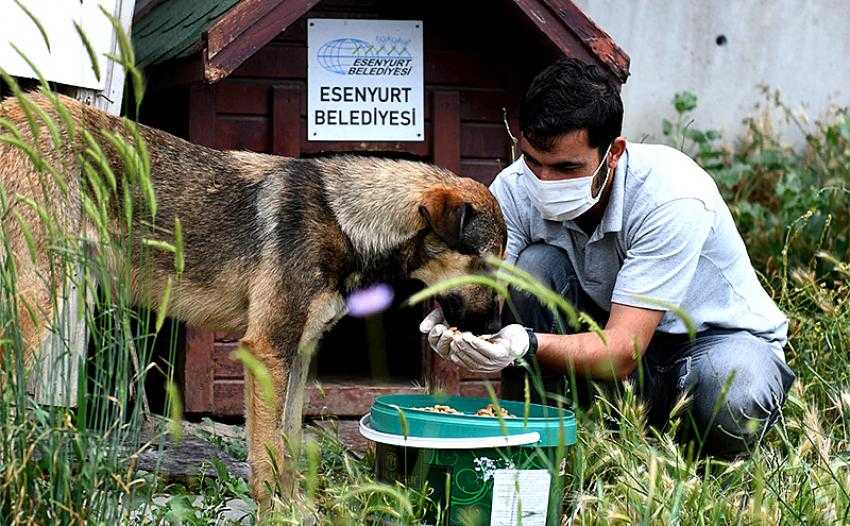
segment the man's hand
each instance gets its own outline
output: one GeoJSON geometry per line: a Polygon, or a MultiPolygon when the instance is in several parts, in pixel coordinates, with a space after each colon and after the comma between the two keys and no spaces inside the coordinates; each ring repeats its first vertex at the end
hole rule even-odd
{"type": "Polygon", "coordinates": [[[468,332],[461,333],[448,327],[440,309],[435,309],[420,323],[420,331],[428,336],[429,346],[442,357],[473,372],[482,373],[498,372],[526,354],[530,345],[529,337],[525,328],[518,324],[508,325],[494,335],[476,336],[468,332]]]}
{"type": "Polygon", "coordinates": [[[528,351],[530,346],[529,335],[525,328],[518,324],[512,324],[503,328],[494,335],[476,336],[466,331],[450,343],[450,359],[455,363],[477,373],[491,373],[500,371],[525,355],[528,351]]]}
{"type": "Polygon", "coordinates": [[[433,350],[444,359],[449,359],[450,345],[453,339],[453,335],[456,331],[450,330],[440,308],[436,308],[430,312],[420,324],[419,328],[421,333],[426,334],[430,345],[433,350]]]}

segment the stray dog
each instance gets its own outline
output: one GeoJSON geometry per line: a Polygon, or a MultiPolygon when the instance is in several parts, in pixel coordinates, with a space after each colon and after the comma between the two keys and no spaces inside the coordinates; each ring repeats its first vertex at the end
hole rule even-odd
{"type": "MultiPolygon", "coordinates": [[[[150,175],[158,210],[153,228],[147,206],[132,206],[129,272],[134,304],[166,310],[171,317],[212,330],[245,332],[240,342],[268,371],[276,397],[267,399],[250,373],[245,375],[245,405],[252,493],[264,508],[274,487],[291,496],[295,485],[290,466],[284,464],[283,434],[299,439],[309,356],[296,351],[316,343],[321,334],[345,313],[345,296],[357,288],[410,276],[428,285],[453,276],[483,272],[487,255],[502,256],[507,232],[498,203],[483,185],[426,163],[351,156],[301,160],[254,153],[208,149],[146,126],[137,126],[150,157],[150,175]],[[172,253],[155,251],[140,261],[141,237],[168,242],[176,217],[182,224],[185,268],[178,276],[172,253]],[[158,305],[169,278],[174,281],[168,305],[158,305]],[[273,463],[279,467],[279,479],[274,477],[273,463]]],[[[49,98],[31,93],[27,98],[58,124],[65,146],[55,147],[45,125],[34,138],[23,105],[11,97],[0,103],[0,118],[17,126],[24,141],[34,145],[47,163],[63,169],[69,192],[63,193],[51,177],[40,173],[22,149],[0,142],[0,179],[14,213],[5,213],[2,222],[17,267],[19,318],[29,364],[53,324],[53,291],[43,278],[53,256],[45,245],[46,233],[37,213],[21,201],[53,199],[57,221],[70,231],[97,240],[99,230],[86,221],[80,197],[93,189],[87,178],[80,176],[80,155],[87,148],[79,133],[72,137],[49,98]],[[32,258],[17,215],[30,224],[39,252],[32,258]],[[25,304],[35,307],[36,319],[26,313],[25,304]]],[[[145,192],[122,177],[122,159],[106,135],[112,132],[133,143],[128,122],[65,97],[59,97],[77,127],[87,130],[98,140],[117,178],[117,188],[109,202],[107,232],[116,238],[128,233],[120,226],[128,208],[121,196],[127,188],[134,202],[144,202],[145,192]]],[[[467,286],[439,299],[449,323],[484,331],[498,312],[496,293],[482,286],[467,286]]]]}

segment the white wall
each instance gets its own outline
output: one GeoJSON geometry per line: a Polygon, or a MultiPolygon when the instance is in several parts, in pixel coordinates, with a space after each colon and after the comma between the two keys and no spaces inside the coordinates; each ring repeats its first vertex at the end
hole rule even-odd
{"type": "MultiPolygon", "coordinates": [[[[763,84],[780,90],[785,101],[815,118],[822,116],[831,105],[850,106],[850,0],[573,0],[628,53],[631,59],[631,75],[623,91],[625,110],[625,132],[633,141],[649,134],[648,140],[660,137],[660,118],[674,114],[670,100],[675,92],[688,89],[699,95],[699,106],[693,126],[701,129],[714,128],[723,132],[724,139],[732,140],[744,130],[741,120],[756,113],[756,103],[764,107],[764,96],[757,86],[763,84]],[[725,34],[726,44],[718,47],[715,39],[725,34]]],[[[788,141],[797,142],[801,138],[791,126],[776,122],[788,141]]]]}
{"type": "MultiPolygon", "coordinates": [[[[50,43],[50,51],[34,22],[13,0],[0,0],[0,65],[13,76],[36,78],[32,69],[10,44],[17,46],[48,80],[74,86],[100,90],[104,88],[106,65],[104,54],[110,50],[114,41],[113,27],[100,10],[101,5],[107,12],[116,13],[116,0],[22,0],[21,4],[25,6],[44,28],[50,43]],[[96,53],[102,78],[97,79],[93,71],[88,53],[74,27],[74,21],[81,26],[96,53]]],[[[131,13],[133,2],[123,1],[129,5],[131,13]]]]}

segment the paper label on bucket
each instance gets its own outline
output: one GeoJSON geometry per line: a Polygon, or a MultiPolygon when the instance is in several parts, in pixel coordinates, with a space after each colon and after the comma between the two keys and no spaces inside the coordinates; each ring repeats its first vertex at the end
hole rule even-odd
{"type": "Polygon", "coordinates": [[[505,469],[495,471],[493,477],[494,483],[490,525],[495,526],[515,526],[520,523],[524,526],[545,526],[548,505],[551,476],[548,470],[525,470],[505,469]]]}

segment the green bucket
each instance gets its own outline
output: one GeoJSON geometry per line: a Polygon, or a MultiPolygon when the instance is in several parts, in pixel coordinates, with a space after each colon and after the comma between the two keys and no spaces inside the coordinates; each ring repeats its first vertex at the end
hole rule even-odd
{"type": "Polygon", "coordinates": [[[475,412],[491,403],[491,399],[434,395],[387,395],[376,398],[369,414],[360,419],[360,434],[376,443],[376,473],[379,480],[386,482],[400,482],[410,487],[421,488],[427,483],[435,507],[429,511],[425,524],[443,526],[557,526],[560,522],[560,512],[564,489],[565,457],[567,448],[576,442],[575,416],[569,410],[548,406],[500,400],[498,404],[514,418],[476,417],[475,412]],[[464,414],[435,413],[417,409],[438,404],[449,406],[464,414]]]}

